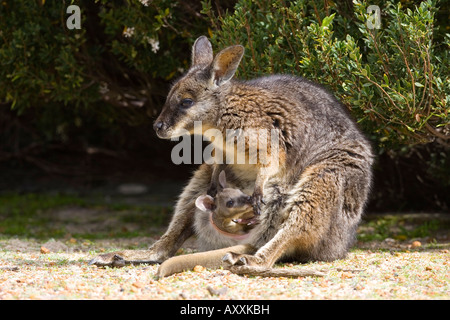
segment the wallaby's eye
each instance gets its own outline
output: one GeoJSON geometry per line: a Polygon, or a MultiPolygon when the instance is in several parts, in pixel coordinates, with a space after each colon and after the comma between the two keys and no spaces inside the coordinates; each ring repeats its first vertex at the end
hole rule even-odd
{"type": "Polygon", "coordinates": [[[233,207],[234,203],[234,201],[233,200],[229,200],[226,202],[226,206],[229,208],[233,207]]]}
{"type": "Polygon", "coordinates": [[[186,98],[187,99],[183,99],[180,103],[180,107],[182,108],[186,108],[185,109],[189,108],[193,106],[194,102],[192,99],[186,98]]]}

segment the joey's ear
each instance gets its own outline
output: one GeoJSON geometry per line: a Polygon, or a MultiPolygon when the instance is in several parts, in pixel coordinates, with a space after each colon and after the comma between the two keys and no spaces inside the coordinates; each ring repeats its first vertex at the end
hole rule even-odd
{"type": "Polygon", "coordinates": [[[225,189],[227,187],[226,176],[225,172],[226,171],[222,170],[219,175],[219,186],[223,189],[225,189]]]}
{"type": "Polygon", "coordinates": [[[196,207],[205,212],[211,211],[215,209],[214,199],[211,196],[207,195],[202,195],[197,198],[195,202],[196,207]]]}
{"type": "Polygon", "coordinates": [[[211,44],[209,40],[204,36],[200,36],[195,42],[192,48],[192,66],[201,64],[205,64],[208,65],[212,63],[213,59],[213,52],[211,44]]]}
{"type": "Polygon", "coordinates": [[[212,66],[212,80],[215,85],[220,85],[230,80],[234,75],[244,54],[244,47],[240,45],[235,45],[224,49],[218,53],[214,59],[212,66]]]}

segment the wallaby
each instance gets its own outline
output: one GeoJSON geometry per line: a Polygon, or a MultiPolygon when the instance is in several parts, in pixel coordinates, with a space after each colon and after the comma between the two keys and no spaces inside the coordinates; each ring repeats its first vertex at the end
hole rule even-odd
{"type": "MultiPolygon", "coordinates": [[[[244,52],[244,47],[237,45],[225,48],[214,57],[211,45],[207,38],[203,36],[195,41],[192,52],[192,67],[171,88],[162,111],[153,126],[159,138],[169,139],[187,131],[193,133],[194,121],[202,121],[203,135],[211,128],[224,132],[228,129],[263,129],[277,132],[279,140],[278,166],[255,164],[239,164],[227,163],[223,169],[232,184],[247,194],[252,194],[256,209],[260,209],[259,222],[252,230],[251,235],[244,245],[248,245],[256,251],[229,253],[226,258],[235,271],[251,272],[251,268],[270,268],[276,261],[288,259],[303,262],[320,260],[327,261],[344,258],[355,237],[371,185],[373,156],[370,145],[341,103],[323,87],[300,77],[281,75],[273,75],[246,81],[240,81],[232,79],[244,52]]],[[[165,234],[147,250],[130,250],[103,254],[90,261],[94,265],[121,265],[129,263],[161,263],[173,255],[188,237],[193,235],[196,209],[195,200],[210,189],[218,170],[218,166],[205,163],[199,167],[182,193],[176,205],[174,215],[165,234]]]]}

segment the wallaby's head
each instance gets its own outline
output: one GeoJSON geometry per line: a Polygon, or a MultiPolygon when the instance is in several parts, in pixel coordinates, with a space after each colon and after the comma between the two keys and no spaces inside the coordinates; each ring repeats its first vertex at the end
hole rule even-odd
{"type": "Polygon", "coordinates": [[[230,46],[222,50],[214,58],[211,44],[205,36],[201,36],[195,42],[192,49],[192,58],[191,67],[184,76],[179,79],[172,87],[168,95],[164,106],[161,113],[153,125],[158,137],[165,139],[180,136],[186,132],[186,130],[192,134],[194,127],[194,121],[202,121],[202,127],[204,130],[214,127],[220,114],[220,95],[225,93],[230,84],[230,80],[234,75],[242,57],[244,52],[243,46],[239,45],[230,46]]]}
{"type": "Polygon", "coordinates": [[[252,203],[252,197],[242,192],[240,189],[227,187],[225,172],[222,171],[219,176],[218,192],[215,198],[208,195],[199,196],[196,200],[195,205],[201,210],[207,212],[213,212],[223,218],[233,218],[238,219],[242,214],[250,212],[253,210],[252,203]]]}

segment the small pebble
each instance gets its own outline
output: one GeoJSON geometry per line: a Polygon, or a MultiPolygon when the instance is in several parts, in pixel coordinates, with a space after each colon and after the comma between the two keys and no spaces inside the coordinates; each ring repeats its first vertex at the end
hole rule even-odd
{"type": "Polygon", "coordinates": [[[413,241],[411,245],[412,248],[422,247],[420,246],[422,245],[420,241],[413,241]]]}
{"type": "Polygon", "coordinates": [[[210,286],[206,286],[208,287],[206,288],[211,295],[214,296],[219,296],[223,295],[227,292],[228,288],[227,287],[223,287],[219,289],[216,289],[210,286]]]}
{"type": "Polygon", "coordinates": [[[202,272],[206,270],[206,268],[200,265],[196,265],[193,269],[194,272],[202,272]]]}
{"type": "Polygon", "coordinates": [[[50,250],[47,248],[43,246],[41,246],[40,251],[42,254],[46,254],[50,253],[50,250]]]}
{"type": "Polygon", "coordinates": [[[137,281],[133,283],[132,286],[137,287],[135,288],[140,288],[144,287],[144,283],[137,281]]]}

